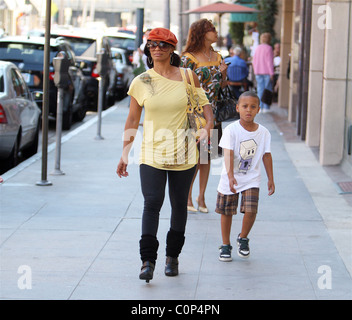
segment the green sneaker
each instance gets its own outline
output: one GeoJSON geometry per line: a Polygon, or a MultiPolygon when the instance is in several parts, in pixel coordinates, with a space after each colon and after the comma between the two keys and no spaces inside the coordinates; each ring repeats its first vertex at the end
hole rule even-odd
{"type": "Polygon", "coordinates": [[[244,258],[248,258],[250,254],[249,243],[249,239],[247,238],[241,238],[239,233],[237,240],[238,250],[237,252],[240,257],[244,258]]]}
{"type": "Polygon", "coordinates": [[[219,248],[220,252],[219,259],[220,261],[224,261],[227,262],[232,261],[231,253],[232,247],[231,245],[221,245],[219,248]]]}

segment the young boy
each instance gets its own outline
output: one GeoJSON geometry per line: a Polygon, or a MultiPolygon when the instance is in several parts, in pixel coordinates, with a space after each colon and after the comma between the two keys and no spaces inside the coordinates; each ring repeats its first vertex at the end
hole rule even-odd
{"type": "Polygon", "coordinates": [[[237,238],[238,250],[238,256],[245,258],[249,257],[250,252],[248,235],[255,221],[258,207],[260,179],[261,177],[260,170],[261,160],[263,161],[268,179],[268,187],[269,195],[273,194],[275,190],[272,161],[270,150],[270,144],[271,136],[268,130],[261,125],[254,122],[255,116],[259,113],[260,107],[260,102],[258,96],[253,92],[247,91],[240,95],[236,109],[240,116],[240,119],[232,123],[225,128],[219,145],[224,149],[224,165],[218,187],[217,203],[215,211],[221,215],[221,231],[223,244],[220,248],[220,254],[219,259],[222,261],[232,261],[231,254],[232,247],[230,241],[230,234],[232,222],[232,216],[236,214],[240,191],[242,195],[241,200],[240,212],[244,213],[242,224],[242,229],[237,238]]]}

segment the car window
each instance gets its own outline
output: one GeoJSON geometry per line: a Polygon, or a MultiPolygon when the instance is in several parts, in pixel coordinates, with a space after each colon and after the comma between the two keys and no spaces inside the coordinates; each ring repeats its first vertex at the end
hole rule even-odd
{"type": "Polygon", "coordinates": [[[122,48],[130,50],[134,50],[135,44],[135,40],[131,39],[121,38],[110,36],[107,37],[109,41],[111,46],[114,47],[122,48]]]}
{"type": "Polygon", "coordinates": [[[95,43],[95,40],[93,39],[79,38],[69,37],[65,37],[65,38],[69,43],[72,49],[76,56],[81,56],[91,45],[95,43]]]}
{"type": "Polygon", "coordinates": [[[25,91],[22,84],[21,80],[17,74],[15,69],[11,69],[11,79],[15,93],[17,97],[22,97],[25,95],[25,91]]]}
{"type": "Polygon", "coordinates": [[[28,89],[26,84],[20,71],[16,69],[14,69],[15,72],[17,76],[19,85],[22,87],[22,90],[25,96],[29,95],[28,94],[28,89]]]}
{"type": "MultiPolygon", "coordinates": [[[[0,55],[2,60],[10,61],[15,62],[32,63],[39,64],[43,64],[44,52],[44,45],[39,44],[27,43],[16,43],[0,42],[0,55]]],[[[54,56],[55,57],[57,50],[51,46],[50,54],[50,58],[51,62],[54,56]]]]}
{"type": "Polygon", "coordinates": [[[4,84],[4,78],[3,69],[0,69],[0,92],[4,92],[5,91],[4,84]]]}

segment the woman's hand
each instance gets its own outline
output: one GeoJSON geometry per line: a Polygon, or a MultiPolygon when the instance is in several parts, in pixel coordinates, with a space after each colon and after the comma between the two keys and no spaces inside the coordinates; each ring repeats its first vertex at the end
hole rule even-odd
{"type": "Polygon", "coordinates": [[[223,88],[227,86],[228,85],[227,78],[227,72],[228,66],[225,62],[225,60],[222,60],[221,64],[220,65],[219,69],[222,75],[221,87],[223,88]]]}
{"type": "Polygon", "coordinates": [[[208,130],[206,128],[202,128],[197,131],[197,135],[199,135],[199,137],[196,142],[198,145],[201,142],[206,142],[204,143],[208,144],[208,141],[210,137],[208,130]]]}
{"type": "Polygon", "coordinates": [[[126,177],[128,176],[127,167],[128,163],[125,162],[122,157],[121,158],[118,164],[116,172],[119,177],[121,178],[122,177],[126,177]]]}

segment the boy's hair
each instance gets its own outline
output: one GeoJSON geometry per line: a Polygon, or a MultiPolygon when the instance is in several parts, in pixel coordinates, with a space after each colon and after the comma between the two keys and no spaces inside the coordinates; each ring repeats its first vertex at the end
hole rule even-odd
{"type": "Polygon", "coordinates": [[[257,99],[258,101],[258,107],[260,104],[260,100],[257,94],[253,91],[246,91],[242,93],[239,98],[237,103],[239,104],[241,99],[241,97],[252,97],[257,99]]]}

